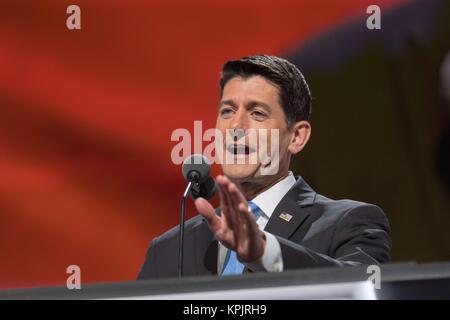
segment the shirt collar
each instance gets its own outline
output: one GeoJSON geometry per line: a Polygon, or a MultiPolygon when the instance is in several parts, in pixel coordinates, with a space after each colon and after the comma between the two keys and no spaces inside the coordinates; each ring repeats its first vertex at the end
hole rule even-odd
{"type": "Polygon", "coordinates": [[[273,212],[280,201],[296,182],[295,177],[291,171],[289,171],[288,176],[283,179],[277,183],[267,190],[261,193],[251,200],[254,203],[259,207],[268,218],[270,218],[273,212]]]}

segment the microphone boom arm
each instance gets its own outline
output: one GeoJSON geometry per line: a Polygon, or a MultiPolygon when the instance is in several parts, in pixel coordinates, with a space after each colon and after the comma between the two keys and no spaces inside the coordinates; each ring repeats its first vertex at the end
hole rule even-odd
{"type": "Polygon", "coordinates": [[[194,183],[190,180],[184,192],[181,200],[180,215],[180,221],[179,240],[179,244],[178,265],[178,277],[182,279],[183,273],[183,263],[184,231],[185,213],[186,199],[193,184],[194,183]]]}

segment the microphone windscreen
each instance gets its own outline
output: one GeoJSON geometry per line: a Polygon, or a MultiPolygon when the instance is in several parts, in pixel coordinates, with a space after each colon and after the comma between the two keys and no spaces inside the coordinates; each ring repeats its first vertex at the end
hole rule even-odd
{"type": "Polygon", "coordinates": [[[196,173],[198,177],[198,182],[201,183],[205,182],[208,178],[210,174],[211,166],[209,160],[204,156],[200,154],[194,154],[184,159],[182,166],[182,174],[186,180],[191,181],[193,173],[196,173]]]}

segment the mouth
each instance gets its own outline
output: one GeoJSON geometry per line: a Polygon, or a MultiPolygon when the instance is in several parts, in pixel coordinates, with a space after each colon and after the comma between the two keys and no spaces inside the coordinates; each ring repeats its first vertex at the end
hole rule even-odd
{"type": "Polygon", "coordinates": [[[231,144],[226,147],[228,152],[234,155],[249,155],[255,152],[256,151],[255,149],[251,147],[246,145],[231,144]]]}

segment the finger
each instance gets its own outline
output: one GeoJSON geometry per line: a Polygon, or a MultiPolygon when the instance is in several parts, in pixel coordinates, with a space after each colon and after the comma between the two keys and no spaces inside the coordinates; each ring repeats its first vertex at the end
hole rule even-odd
{"type": "Polygon", "coordinates": [[[209,225],[210,229],[214,234],[221,228],[222,224],[220,218],[217,216],[213,207],[208,201],[203,198],[197,198],[194,203],[197,210],[205,219],[209,225]]]}
{"type": "Polygon", "coordinates": [[[239,206],[239,210],[244,221],[245,220],[244,224],[247,226],[247,233],[249,237],[249,239],[253,239],[253,237],[256,233],[259,236],[260,231],[258,226],[254,215],[250,213],[247,205],[241,203],[239,206]]]}
{"type": "Polygon", "coordinates": [[[244,203],[246,206],[248,202],[247,200],[240,189],[236,183],[231,182],[230,185],[230,192],[232,196],[236,203],[244,203]]]}
{"type": "Polygon", "coordinates": [[[229,210],[229,214],[230,218],[235,226],[239,226],[239,215],[238,217],[237,212],[238,210],[237,205],[233,200],[233,199],[229,190],[231,184],[232,184],[230,180],[225,176],[223,178],[223,188],[227,201],[229,210]]]}
{"type": "Polygon", "coordinates": [[[239,205],[242,204],[248,209],[248,205],[247,201],[235,183],[230,183],[228,190],[229,192],[231,201],[233,206],[235,207],[236,211],[239,211],[239,205]]]}
{"type": "MultiPolygon", "coordinates": [[[[237,188],[235,184],[230,182],[228,186],[228,192],[232,208],[233,208],[233,212],[237,213],[236,214],[235,217],[237,225],[241,232],[245,232],[245,225],[243,224],[245,220],[243,220],[242,216],[242,212],[240,212],[239,207],[239,205],[243,202],[241,202],[238,194],[242,193],[237,189],[237,188]]],[[[244,206],[247,203],[243,203],[244,206]]]]}
{"type": "Polygon", "coordinates": [[[236,244],[236,250],[239,260],[243,262],[252,261],[260,257],[259,253],[255,256],[256,252],[264,253],[264,246],[262,238],[262,233],[259,228],[253,215],[248,212],[248,208],[245,204],[240,204],[239,209],[242,214],[243,220],[245,220],[245,225],[247,226],[246,235],[246,241],[242,241],[236,244]]]}
{"type": "Polygon", "coordinates": [[[259,228],[256,222],[255,216],[249,211],[248,203],[244,196],[235,183],[230,183],[229,188],[231,199],[238,213],[239,219],[239,225],[240,229],[239,234],[243,236],[236,244],[239,255],[244,252],[244,258],[249,254],[249,250],[252,250],[258,246],[258,241],[260,241],[260,233],[259,228]]]}
{"type": "MultiPolygon", "coordinates": [[[[245,206],[247,207],[248,206],[247,201],[243,194],[238,187],[237,184],[228,180],[228,191],[230,196],[230,200],[231,204],[235,211],[239,211],[239,206],[241,203],[245,206]]],[[[240,215],[238,215],[239,221],[240,224],[241,222],[240,215]]]]}
{"type": "Polygon", "coordinates": [[[224,210],[228,210],[229,206],[229,204],[225,195],[223,187],[224,182],[223,181],[223,176],[219,175],[216,178],[216,180],[219,192],[220,198],[220,207],[222,211],[224,210]]]}
{"type": "Polygon", "coordinates": [[[219,193],[221,201],[220,202],[222,215],[222,219],[223,219],[228,228],[233,229],[233,222],[229,214],[230,207],[229,204],[225,189],[223,185],[223,180],[222,178],[221,180],[219,176],[217,178],[219,193]]]}
{"type": "MultiPolygon", "coordinates": [[[[245,236],[245,225],[242,225],[241,213],[239,211],[237,202],[235,202],[230,192],[230,188],[234,185],[226,176],[223,180],[224,184],[225,194],[227,196],[227,200],[229,204],[229,209],[228,215],[233,224],[233,229],[235,236],[236,243],[240,241],[241,236],[245,236]]],[[[235,187],[236,191],[238,189],[235,187]]]]}

